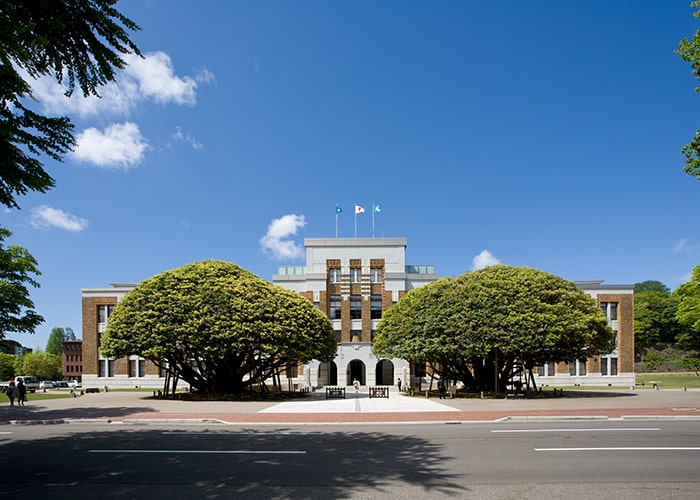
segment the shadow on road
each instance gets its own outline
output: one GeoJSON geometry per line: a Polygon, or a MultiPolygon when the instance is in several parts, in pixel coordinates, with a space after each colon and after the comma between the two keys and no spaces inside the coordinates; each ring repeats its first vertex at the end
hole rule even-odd
{"type": "Polygon", "coordinates": [[[23,440],[2,439],[0,449],[1,489],[20,498],[86,498],[94,492],[103,498],[167,498],[159,494],[169,490],[169,498],[182,498],[182,493],[203,498],[349,498],[358,493],[370,491],[373,496],[392,497],[392,486],[399,484],[443,496],[461,496],[465,489],[458,484],[463,468],[443,452],[443,445],[413,436],[401,436],[378,432],[308,432],[278,428],[261,431],[202,430],[193,431],[133,430],[109,430],[93,432],[67,432],[58,437],[23,440]]]}

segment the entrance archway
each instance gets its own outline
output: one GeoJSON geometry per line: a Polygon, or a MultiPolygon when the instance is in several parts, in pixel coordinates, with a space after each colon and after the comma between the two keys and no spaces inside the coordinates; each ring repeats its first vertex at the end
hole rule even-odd
{"type": "Polygon", "coordinates": [[[366,385],[366,368],[364,363],[360,360],[353,360],[348,364],[347,375],[348,375],[347,380],[348,385],[353,385],[354,380],[358,380],[361,385],[366,385]]]}
{"type": "Polygon", "coordinates": [[[394,367],[393,362],[385,359],[378,362],[376,366],[376,385],[393,385],[394,381],[394,367]]]}
{"type": "Polygon", "coordinates": [[[337,385],[338,381],[337,372],[337,364],[333,361],[325,362],[320,364],[318,368],[318,384],[322,386],[328,385],[332,386],[337,385]]]}

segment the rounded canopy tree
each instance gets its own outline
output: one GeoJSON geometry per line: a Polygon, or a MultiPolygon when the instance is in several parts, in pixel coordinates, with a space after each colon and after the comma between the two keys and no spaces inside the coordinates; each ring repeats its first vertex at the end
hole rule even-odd
{"type": "Polygon", "coordinates": [[[110,317],[101,346],[103,355],[119,357],[137,354],[172,372],[202,393],[240,394],[251,385],[263,382],[289,363],[307,362],[313,359],[327,360],[335,355],[337,345],[330,321],[309,301],[295,292],[276,286],[233,264],[221,261],[207,260],[164,272],[141,282],[123,298],[110,317]]]}
{"type": "Polygon", "coordinates": [[[384,314],[376,329],[373,350],[377,356],[398,357],[410,360],[427,362],[439,376],[462,381],[470,390],[503,390],[520,366],[528,369],[545,362],[569,362],[610,350],[613,334],[605,316],[592,299],[570,282],[559,277],[531,268],[497,265],[451,278],[445,278],[409,292],[384,314]]]}

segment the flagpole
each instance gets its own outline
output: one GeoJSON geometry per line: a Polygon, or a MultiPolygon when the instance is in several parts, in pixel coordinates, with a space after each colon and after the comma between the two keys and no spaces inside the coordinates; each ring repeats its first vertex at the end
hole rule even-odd
{"type": "Polygon", "coordinates": [[[375,236],[375,224],[374,220],[375,212],[375,205],[373,202],[372,207],[372,237],[374,240],[375,236]]]}
{"type": "Polygon", "coordinates": [[[354,222],[354,237],[357,238],[357,209],[355,209],[354,222]]]}
{"type": "Polygon", "coordinates": [[[335,237],[338,238],[338,214],[336,209],[335,222],[335,237]]]}

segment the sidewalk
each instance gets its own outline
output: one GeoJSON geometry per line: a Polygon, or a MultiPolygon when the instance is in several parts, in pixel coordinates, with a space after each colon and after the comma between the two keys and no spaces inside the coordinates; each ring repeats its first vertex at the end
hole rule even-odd
{"type": "Polygon", "coordinates": [[[669,418],[700,419],[700,390],[683,391],[679,390],[617,390],[613,391],[571,391],[561,398],[512,400],[500,399],[428,399],[424,397],[412,397],[393,391],[388,399],[369,398],[367,394],[348,393],[346,399],[326,399],[321,392],[309,394],[307,398],[284,402],[178,401],[155,399],[147,392],[116,392],[89,394],[76,398],[32,401],[32,396],[24,407],[9,407],[7,400],[0,408],[0,424],[104,422],[139,423],[157,422],[247,424],[363,423],[456,422],[495,421],[506,419],[572,419],[669,418]]]}

